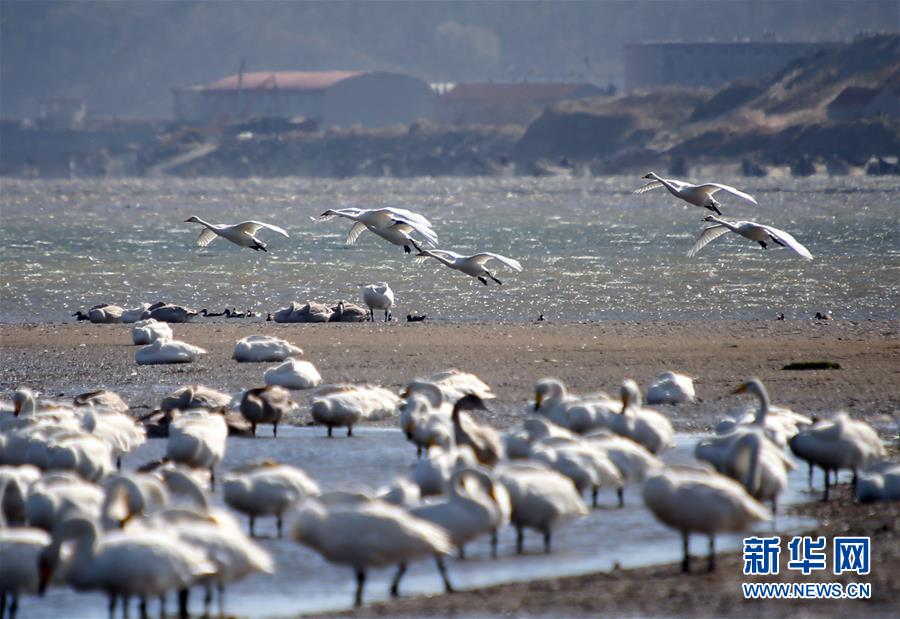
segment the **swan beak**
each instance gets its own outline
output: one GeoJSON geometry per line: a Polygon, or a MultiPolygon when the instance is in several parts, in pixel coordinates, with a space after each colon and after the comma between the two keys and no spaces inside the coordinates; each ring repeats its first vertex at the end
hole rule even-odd
{"type": "Polygon", "coordinates": [[[52,576],[53,568],[49,561],[42,556],[39,560],[39,581],[38,594],[43,597],[45,593],[50,580],[52,576]]]}
{"type": "Polygon", "coordinates": [[[732,392],[732,395],[745,393],[747,390],[748,385],[747,383],[743,383],[732,392]]]}
{"type": "Polygon", "coordinates": [[[538,411],[540,408],[543,398],[542,394],[536,391],[535,398],[534,411],[538,411]]]}
{"type": "Polygon", "coordinates": [[[405,399],[409,397],[410,393],[410,388],[406,387],[399,393],[400,397],[405,399]]]}
{"type": "Polygon", "coordinates": [[[23,406],[22,401],[17,399],[14,403],[14,416],[17,417],[21,412],[23,406]]]}
{"type": "Polygon", "coordinates": [[[623,415],[626,409],[627,409],[629,402],[629,395],[628,391],[623,391],[621,398],[622,400],[622,413],[623,415]]]}
{"type": "Polygon", "coordinates": [[[414,426],[413,422],[409,422],[404,429],[407,437],[408,439],[412,437],[412,433],[414,428],[414,426]]]}

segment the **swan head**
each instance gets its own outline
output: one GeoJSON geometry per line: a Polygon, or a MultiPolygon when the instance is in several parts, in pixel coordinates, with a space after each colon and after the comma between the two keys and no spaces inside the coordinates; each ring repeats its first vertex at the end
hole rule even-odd
{"type": "Polygon", "coordinates": [[[14,416],[18,417],[23,411],[27,413],[32,412],[35,406],[35,397],[33,392],[26,387],[21,387],[16,390],[13,396],[14,416]]]}
{"type": "Polygon", "coordinates": [[[200,219],[196,216],[192,216],[185,220],[185,223],[200,223],[200,219]]]}
{"type": "Polygon", "coordinates": [[[643,179],[654,180],[659,179],[658,175],[654,172],[649,172],[642,177],[643,179]]]}
{"type": "Polygon", "coordinates": [[[459,412],[464,410],[469,411],[481,410],[482,411],[489,411],[489,410],[483,401],[477,394],[469,393],[458,400],[454,405],[452,413],[455,420],[459,417],[459,412]]]}
{"type": "Polygon", "coordinates": [[[765,387],[760,379],[754,377],[746,381],[737,387],[731,394],[734,395],[748,393],[761,397],[766,393],[765,387]]]}
{"type": "Polygon", "coordinates": [[[622,411],[623,413],[632,405],[640,407],[642,403],[642,398],[640,389],[635,381],[631,379],[626,379],[623,383],[620,389],[620,395],[622,403],[622,411]]]}
{"type": "Polygon", "coordinates": [[[557,399],[565,396],[565,387],[562,382],[554,378],[545,378],[538,381],[535,385],[535,400],[534,411],[539,411],[542,403],[546,400],[557,399]]]}

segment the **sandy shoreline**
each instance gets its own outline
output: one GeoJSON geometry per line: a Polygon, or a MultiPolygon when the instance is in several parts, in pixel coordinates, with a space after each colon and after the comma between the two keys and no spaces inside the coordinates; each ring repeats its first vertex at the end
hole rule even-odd
{"type": "MultiPolygon", "coordinates": [[[[876,423],[887,423],[886,415],[900,408],[900,392],[895,388],[900,376],[900,321],[768,321],[535,323],[501,324],[472,323],[274,324],[262,320],[219,320],[172,325],[177,338],[206,348],[210,353],[198,362],[183,365],[137,366],[128,325],[56,324],[0,325],[0,397],[8,398],[18,385],[28,385],[52,396],[68,397],[100,386],[120,391],[134,407],[154,407],[165,394],[180,385],[198,382],[233,393],[262,383],[263,370],[273,364],[237,364],[231,357],[235,340],[254,333],[277,335],[301,346],[327,382],[371,382],[397,389],[409,380],[453,366],[476,373],[492,386],[498,397],[492,404],[491,422],[502,429],[516,424],[526,412],[535,380],[549,375],[561,378],[575,393],[602,390],[616,394],[623,378],[632,377],[644,386],[659,372],[670,368],[694,376],[699,402],[691,406],[662,407],[680,431],[704,431],[731,407],[752,401],[728,395],[745,378],[758,375],[767,385],[774,402],[811,414],[844,409],[876,423]],[[824,360],[840,363],[841,370],[786,371],[781,368],[790,362],[824,360]]],[[[303,412],[297,422],[309,419],[303,412]]]]}

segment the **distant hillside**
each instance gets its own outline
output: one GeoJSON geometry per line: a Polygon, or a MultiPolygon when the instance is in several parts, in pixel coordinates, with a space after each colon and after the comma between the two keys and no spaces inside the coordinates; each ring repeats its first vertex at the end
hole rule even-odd
{"type": "Polygon", "coordinates": [[[636,166],[680,160],[701,162],[752,157],[768,163],[791,161],[801,158],[832,157],[858,163],[873,155],[890,156],[900,154],[900,123],[895,119],[873,119],[838,123],[827,120],[827,106],[846,86],[900,86],[900,33],[863,38],[844,46],[795,61],[766,82],[736,81],[715,92],[698,89],[663,89],[645,93],[628,94],[612,99],[589,99],[556,105],[531,124],[514,150],[514,158],[520,162],[542,158],[590,162],[598,171],[617,171],[636,166]]]}

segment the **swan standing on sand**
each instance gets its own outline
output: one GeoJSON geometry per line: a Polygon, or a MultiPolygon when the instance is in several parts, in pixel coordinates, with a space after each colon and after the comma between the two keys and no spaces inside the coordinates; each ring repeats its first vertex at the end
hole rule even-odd
{"type": "Polygon", "coordinates": [[[362,292],[364,304],[368,307],[371,314],[371,319],[374,323],[374,309],[380,309],[384,310],[384,320],[387,321],[391,320],[391,314],[390,310],[394,301],[394,294],[389,285],[385,281],[378,284],[373,284],[362,287],[362,292]]]}
{"type": "Polygon", "coordinates": [[[284,388],[277,386],[268,386],[246,390],[241,398],[240,411],[242,415],[251,425],[252,436],[256,437],[256,425],[265,423],[273,425],[273,437],[277,437],[277,426],[282,417],[291,412],[297,405],[290,397],[290,393],[284,388]]]}
{"type": "Polygon", "coordinates": [[[664,186],[672,195],[693,205],[714,211],[718,215],[722,215],[719,209],[720,203],[715,200],[713,195],[721,190],[732,194],[757,205],[757,201],[752,196],[733,187],[718,183],[707,183],[696,185],[673,179],[663,179],[654,172],[650,172],[643,177],[652,181],[637,189],[632,193],[639,194],[664,186]]]}
{"type": "MultiPolygon", "coordinates": [[[[416,559],[447,554],[452,547],[448,533],[440,527],[410,514],[399,508],[379,500],[366,501],[354,504],[348,503],[327,506],[313,499],[302,503],[294,517],[292,531],[295,540],[319,553],[329,562],[347,565],[355,570],[357,585],[354,604],[361,607],[367,569],[400,564],[391,589],[392,597],[397,595],[399,582],[408,562],[416,559]]],[[[447,589],[451,588],[441,559],[438,563],[447,589]]]]}
{"type": "Polygon", "coordinates": [[[194,215],[184,221],[188,223],[199,223],[207,228],[200,233],[196,244],[201,247],[207,247],[218,235],[241,247],[248,247],[254,250],[266,252],[267,245],[255,236],[258,231],[263,228],[270,230],[289,238],[288,233],[283,229],[274,225],[252,220],[246,221],[231,225],[223,224],[211,224],[194,215]]]}
{"type": "Polygon", "coordinates": [[[413,232],[420,234],[430,245],[435,246],[439,240],[432,228],[429,220],[418,214],[405,209],[385,207],[377,209],[361,209],[357,208],[331,209],[326,210],[316,221],[326,221],[336,217],[345,218],[355,222],[348,234],[345,241],[348,245],[353,244],[364,230],[368,229],[379,236],[396,245],[404,247],[406,254],[411,252],[410,246],[421,252],[419,244],[409,235],[413,232]]]}
{"type": "Polygon", "coordinates": [[[282,515],[299,500],[320,494],[319,486],[303,471],[296,467],[267,461],[260,463],[249,464],[232,470],[224,479],[224,501],[228,506],[249,516],[249,533],[251,537],[255,535],[255,518],[263,516],[275,516],[278,537],[282,536],[282,515]]]}
{"type": "Polygon", "coordinates": [[[729,222],[713,216],[706,216],[704,220],[715,224],[704,229],[691,249],[687,252],[687,257],[693,257],[708,243],[728,232],[734,232],[748,239],[758,242],[761,247],[768,250],[768,243],[773,242],[779,246],[786,247],[807,260],[813,260],[812,254],[790,234],[777,228],[748,221],[729,222]]]}
{"type": "Polygon", "coordinates": [[[206,354],[206,350],[179,340],[158,339],[150,344],[139,349],[135,354],[136,364],[143,365],[188,363],[195,361],[202,355],[206,354]]]}
{"type": "Polygon", "coordinates": [[[485,266],[490,260],[495,260],[516,271],[522,272],[521,263],[517,260],[489,252],[481,252],[470,256],[466,256],[450,251],[434,249],[436,250],[421,250],[416,259],[424,260],[430,257],[450,268],[461,272],[477,279],[488,286],[487,277],[499,284],[503,284],[485,266]]]}
{"type": "Polygon", "coordinates": [[[670,467],[651,474],[645,482],[643,488],[643,498],[649,510],[664,524],[681,532],[683,540],[683,551],[682,572],[690,572],[689,538],[691,531],[709,535],[709,571],[713,571],[715,566],[715,535],[724,532],[742,532],[758,521],[772,518],[766,508],[747,493],[740,484],[729,478],[709,470],[680,467],[670,467]]]}

